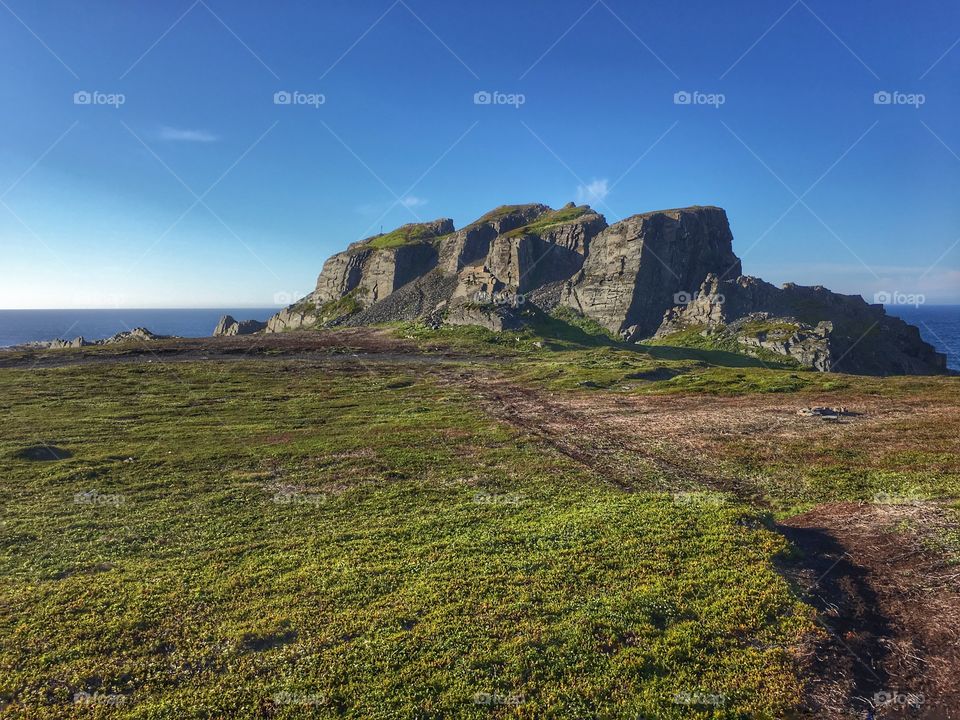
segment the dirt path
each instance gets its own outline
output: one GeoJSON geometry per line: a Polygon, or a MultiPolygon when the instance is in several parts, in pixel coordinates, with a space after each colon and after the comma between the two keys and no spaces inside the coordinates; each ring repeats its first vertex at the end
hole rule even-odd
{"type": "MultiPolygon", "coordinates": [[[[799,559],[782,570],[817,611],[825,631],[821,640],[807,649],[809,673],[805,718],[929,718],[933,720],[960,718],[960,568],[948,566],[923,544],[923,533],[947,521],[935,504],[890,505],[839,503],[822,505],[776,526],[799,551],[799,559]]],[[[671,454],[656,442],[663,433],[677,435],[706,425],[721,426],[729,432],[819,433],[823,428],[796,417],[796,400],[758,396],[732,399],[621,397],[597,393],[557,394],[517,386],[484,373],[450,372],[445,380],[470,390],[487,413],[543,440],[561,453],[593,469],[623,490],[648,489],[670,491],[705,489],[733,492],[742,500],[765,508],[766,503],[753,483],[704,473],[694,445],[688,455],[671,454]],[[657,487],[651,486],[650,469],[658,471],[657,487]]],[[[882,410],[894,416],[912,410],[887,403],[882,410]]]]}

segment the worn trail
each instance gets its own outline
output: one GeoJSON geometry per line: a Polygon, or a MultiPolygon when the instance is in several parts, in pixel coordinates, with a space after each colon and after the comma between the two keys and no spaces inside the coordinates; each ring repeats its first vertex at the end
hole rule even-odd
{"type": "MultiPolygon", "coordinates": [[[[901,717],[941,719],[960,718],[960,570],[950,567],[923,545],[922,538],[894,530],[907,519],[928,526],[945,520],[934,504],[891,505],[837,503],[822,505],[776,525],[798,550],[799,559],[783,565],[782,571],[817,612],[825,632],[822,639],[806,649],[809,677],[805,711],[810,718],[901,717]]],[[[487,413],[541,440],[562,454],[580,462],[625,491],[642,490],[678,491],[703,489],[729,492],[753,506],[770,508],[760,489],[749,481],[703,473],[706,457],[667,455],[650,430],[683,426],[689,419],[665,417],[671,412],[684,413],[683,401],[665,402],[663,398],[617,397],[598,393],[556,394],[517,385],[484,373],[453,371],[444,378],[473,394],[487,413]]],[[[770,407],[766,398],[757,398],[752,414],[761,421],[745,421],[739,432],[757,432],[756,422],[790,422],[791,408],[770,407]]],[[[698,401],[699,423],[708,423],[711,408],[726,421],[730,409],[723,399],[698,401]]],[[[750,409],[738,407],[741,417],[751,416],[750,409]]]]}

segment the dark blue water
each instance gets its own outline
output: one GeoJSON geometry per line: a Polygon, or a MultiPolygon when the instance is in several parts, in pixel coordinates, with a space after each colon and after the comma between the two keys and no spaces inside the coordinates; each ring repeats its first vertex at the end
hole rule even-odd
{"type": "Polygon", "coordinates": [[[211,335],[220,317],[225,314],[233,315],[238,320],[248,319],[265,320],[277,312],[280,308],[246,308],[242,309],[115,309],[93,310],[0,310],[0,347],[15,345],[37,341],[49,341],[57,338],[71,339],[81,335],[88,340],[102,339],[135,327],[144,327],[157,334],[187,337],[202,337],[211,335]]]}
{"type": "Polygon", "coordinates": [[[885,307],[888,315],[895,316],[918,328],[924,340],[946,355],[948,367],[954,370],[960,371],[960,305],[922,305],[918,307],[899,305],[885,307]]]}

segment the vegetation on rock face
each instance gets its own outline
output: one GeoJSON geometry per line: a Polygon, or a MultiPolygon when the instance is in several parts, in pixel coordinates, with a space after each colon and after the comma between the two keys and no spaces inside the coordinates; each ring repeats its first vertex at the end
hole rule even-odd
{"type": "MultiPolygon", "coordinates": [[[[701,325],[692,325],[681,331],[646,341],[645,345],[653,347],[662,346],[692,348],[721,352],[742,356],[744,364],[750,364],[749,359],[754,358],[762,365],[772,368],[786,369],[790,368],[795,369],[801,367],[796,360],[764,348],[751,345],[746,345],[737,339],[738,333],[729,332],[725,327],[707,328],[701,325]]],[[[756,325],[742,328],[743,334],[755,336],[763,332],[784,332],[788,324],[758,323],[756,325]]],[[[787,333],[788,337],[795,329],[794,325],[794,330],[787,333]]]]}
{"type": "Polygon", "coordinates": [[[386,249],[400,247],[405,245],[434,239],[434,235],[428,224],[415,223],[402,226],[388,233],[375,236],[364,242],[364,246],[376,249],[386,249]]]}
{"type": "Polygon", "coordinates": [[[579,206],[571,208],[567,207],[546,213],[528,225],[506,233],[506,237],[517,237],[529,234],[538,235],[548,230],[574,221],[592,210],[587,206],[579,206]]]}
{"type": "Polygon", "coordinates": [[[362,291],[362,289],[358,287],[341,298],[333,300],[318,306],[316,310],[317,317],[321,323],[328,323],[348,316],[359,312],[362,308],[358,298],[362,291]]]}

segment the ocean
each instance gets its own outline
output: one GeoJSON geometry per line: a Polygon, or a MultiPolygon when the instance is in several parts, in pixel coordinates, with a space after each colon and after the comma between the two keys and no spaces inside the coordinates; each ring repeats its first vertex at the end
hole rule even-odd
{"type": "Polygon", "coordinates": [[[70,339],[81,336],[88,340],[99,340],[136,327],[144,327],[159,335],[174,335],[184,337],[202,337],[211,335],[222,315],[229,314],[239,320],[252,319],[264,321],[282,308],[214,309],[114,309],[80,310],[0,310],[0,348],[37,341],[49,341],[57,338],[70,339]]]}
{"type": "Polygon", "coordinates": [[[917,326],[924,340],[932,345],[940,352],[947,356],[947,364],[950,369],[960,372],[960,305],[925,305],[915,306],[898,305],[885,307],[887,314],[898,317],[910,324],[917,326]]]}
{"type": "MultiPolygon", "coordinates": [[[[157,334],[187,337],[202,337],[211,335],[220,317],[229,313],[239,320],[246,319],[266,320],[281,308],[226,309],[125,309],[85,310],[0,310],[0,347],[61,338],[66,339],[82,336],[89,340],[105,339],[118,332],[136,327],[145,327],[157,334]]],[[[887,312],[917,326],[925,340],[947,355],[949,368],[960,371],[960,305],[922,305],[918,307],[906,306],[888,306],[887,312]]]]}

